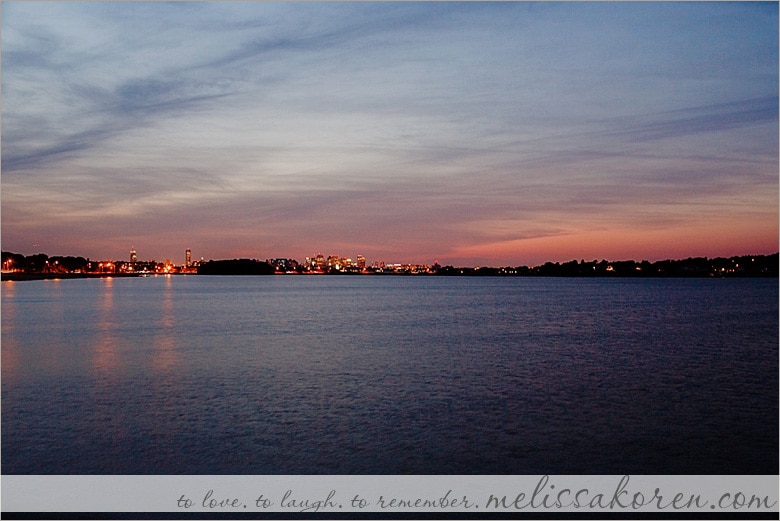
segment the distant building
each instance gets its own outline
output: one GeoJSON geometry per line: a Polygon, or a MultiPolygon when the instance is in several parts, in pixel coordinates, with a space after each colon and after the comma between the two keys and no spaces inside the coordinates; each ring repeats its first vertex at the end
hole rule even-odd
{"type": "Polygon", "coordinates": [[[294,259],[278,258],[276,259],[267,259],[266,262],[273,267],[276,273],[292,273],[298,271],[298,262],[294,259]]]}
{"type": "Polygon", "coordinates": [[[320,253],[318,253],[314,258],[314,263],[313,263],[316,270],[320,270],[321,271],[325,269],[326,265],[326,261],[324,255],[320,253]]]}
{"type": "Polygon", "coordinates": [[[137,256],[136,251],[133,246],[132,248],[131,246],[130,255],[130,262],[133,263],[137,262],[137,256]]]}
{"type": "Polygon", "coordinates": [[[327,265],[328,269],[335,269],[336,271],[340,270],[344,263],[339,255],[329,255],[327,259],[327,265]]]}
{"type": "Polygon", "coordinates": [[[185,265],[186,267],[190,267],[192,263],[191,258],[191,252],[190,248],[187,248],[185,252],[185,265]]]}

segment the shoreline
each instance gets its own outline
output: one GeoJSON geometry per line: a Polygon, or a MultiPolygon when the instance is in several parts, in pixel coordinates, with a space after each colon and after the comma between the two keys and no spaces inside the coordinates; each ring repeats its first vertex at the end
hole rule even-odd
{"type": "MultiPolygon", "coordinates": [[[[754,279],[779,278],[773,274],[722,274],[718,273],[702,274],[655,274],[649,275],[627,274],[596,274],[592,275],[562,274],[512,274],[490,273],[481,274],[473,273],[427,274],[391,273],[352,274],[346,273],[324,274],[316,274],[322,276],[351,276],[410,277],[429,277],[506,278],[559,278],[582,279],[623,279],[627,278],[636,279],[754,279]]],[[[142,278],[145,276],[138,273],[102,274],[86,273],[65,273],[61,274],[47,273],[1,273],[0,282],[13,282],[43,280],[83,279],[128,278],[142,278]]],[[[229,273],[219,274],[170,273],[166,274],[149,274],[145,277],[190,275],[207,277],[232,276],[245,276],[249,277],[264,276],[278,276],[282,274],[249,274],[229,273]]],[[[306,276],[306,274],[283,274],[290,276],[306,276]]]]}
{"type": "Polygon", "coordinates": [[[132,273],[109,274],[105,273],[100,274],[90,273],[40,273],[4,272],[0,274],[0,280],[5,281],[17,281],[40,280],[74,279],[97,278],[130,277],[140,277],[140,274],[132,273]]]}

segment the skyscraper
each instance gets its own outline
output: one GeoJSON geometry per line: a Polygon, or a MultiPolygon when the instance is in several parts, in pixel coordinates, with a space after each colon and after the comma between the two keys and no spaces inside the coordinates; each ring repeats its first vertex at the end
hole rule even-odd
{"type": "Polygon", "coordinates": [[[186,267],[190,267],[191,265],[191,252],[190,248],[187,248],[185,252],[185,265],[186,267]]]}
{"type": "Polygon", "coordinates": [[[134,263],[137,262],[137,255],[135,250],[134,247],[131,247],[130,254],[130,262],[134,263]]]}
{"type": "Polygon", "coordinates": [[[318,253],[315,257],[314,261],[315,267],[316,269],[321,271],[324,270],[326,265],[326,261],[324,255],[320,253],[318,253]]]}

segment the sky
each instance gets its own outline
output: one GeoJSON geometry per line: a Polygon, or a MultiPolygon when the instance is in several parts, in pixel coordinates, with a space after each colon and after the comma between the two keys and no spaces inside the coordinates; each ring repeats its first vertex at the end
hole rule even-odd
{"type": "Polygon", "coordinates": [[[778,249],[778,4],[774,2],[502,3],[2,2],[2,130],[1,215],[3,251],[125,260],[134,246],[140,260],[183,262],[186,247],[195,258],[303,258],[320,253],[392,263],[512,266],[579,260],[651,260],[775,253],[778,249]]]}

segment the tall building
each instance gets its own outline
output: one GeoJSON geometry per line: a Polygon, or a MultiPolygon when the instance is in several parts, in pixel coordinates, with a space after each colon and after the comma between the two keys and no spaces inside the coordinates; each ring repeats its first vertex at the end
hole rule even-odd
{"type": "Polygon", "coordinates": [[[359,254],[357,256],[357,267],[363,271],[366,267],[366,259],[363,255],[359,254]]]}
{"type": "Polygon", "coordinates": [[[190,248],[187,248],[185,252],[185,265],[186,267],[190,267],[191,265],[191,252],[190,248]]]}
{"type": "Polygon", "coordinates": [[[326,261],[324,255],[320,253],[319,253],[315,256],[314,260],[314,264],[316,269],[319,270],[324,270],[326,266],[326,261]]]}
{"type": "Polygon", "coordinates": [[[329,255],[327,259],[326,264],[329,270],[331,269],[340,270],[341,266],[341,259],[339,255],[329,255]]]}
{"type": "Polygon", "coordinates": [[[130,262],[134,263],[137,262],[137,256],[136,251],[133,246],[132,248],[131,246],[130,255],[130,262]]]}

